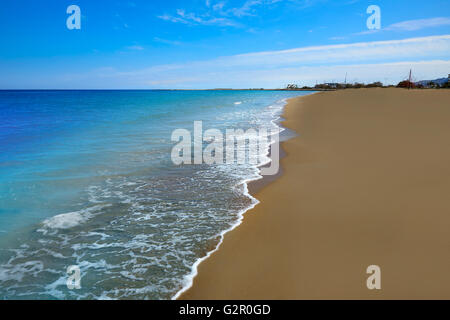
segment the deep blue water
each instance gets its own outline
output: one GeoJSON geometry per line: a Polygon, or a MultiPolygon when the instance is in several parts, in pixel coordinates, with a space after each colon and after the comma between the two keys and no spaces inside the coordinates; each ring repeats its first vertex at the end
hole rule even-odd
{"type": "Polygon", "coordinates": [[[40,298],[61,299],[122,298],[168,299],[183,287],[194,263],[217,245],[220,233],[236,223],[240,213],[254,203],[255,199],[246,194],[243,180],[259,178],[258,168],[248,165],[209,165],[175,166],[170,157],[172,147],[171,134],[177,128],[192,130],[194,121],[202,120],[205,129],[248,128],[269,125],[280,114],[286,98],[307,93],[272,91],[0,91],[0,298],[40,298]],[[71,265],[79,265],[82,272],[82,289],[69,291],[66,286],[66,268],[71,265]]]}

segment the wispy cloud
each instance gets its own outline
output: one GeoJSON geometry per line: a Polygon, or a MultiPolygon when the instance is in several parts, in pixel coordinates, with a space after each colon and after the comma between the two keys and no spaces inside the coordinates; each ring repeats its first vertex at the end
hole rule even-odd
{"type": "Polygon", "coordinates": [[[450,24],[450,18],[444,17],[437,17],[433,18],[423,19],[409,20],[400,22],[392,24],[384,28],[377,30],[368,30],[356,33],[353,35],[364,35],[373,34],[385,31],[397,31],[402,32],[415,31],[428,28],[436,27],[449,26],[450,24]]]}
{"type": "Polygon", "coordinates": [[[240,24],[228,18],[211,16],[210,14],[203,14],[199,15],[194,13],[188,13],[182,9],[178,9],[175,16],[166,14],[158,16],[160,19],[176,23],[190,24],[195,25],[205,25],[228,26],[239,26],[240,24]]]}
{"type": "Polygon", "coordinates": [[[164,39],[157,37],[155,37],[154,36],[153,41],[160,43],[171,45],[181,45],[182,43],[183,42],[172,40],[164,39]]]}
{"type": "Polygon", "coordinates": [[[446,26],[450,25],[450,18],[444,17],[437,17],[435,18],[426,19],[410,20],[401,22],[393,24],[385,28],[385,30],[400,31],[414,31],[427,28],[435,27],[446,26]]]}
{"type": "Polygon", "coordinates": [[[450,51],[450,35],[435,36],[394,40],[367,42],[362,42],[346,44],[315,46],[305,47],[286,50],[261,52],[238,55],[226,58],[227,62],[238,61],[243,64],[260,65],[274,64],[275,65],[297,63],[305,64],[312,63],[328,63],[358,61],[382,60],[391,59],[406,59],[412,57],[422,57],[432,55],[443,55],[448,56],[450,51]]]}
{"type": "Polygon", "coordinates": [[[127,49],[129,50],[140,51],[144,50],[144,47],[143,47],[139,45],[131,45],[133,46],[128,46],[127,49]]]}
{"type": "Polygon", "coordinates": [[[262,0],[247,0],[243,5],[243,6],[235,8],[228,9],[228,13],[232,13],[234,16],[239,17],[248,16],[252,16],[256,14],[255,10],[257,10],[254,8],[261,5],[265,2],[262,0]]]}
{"type": "MultiPolygon", "coordinates": [[[[413,68],[417,78],[431,78],[445,74],[450,67],[450,35],[445,35],[399,40],[395,40],[306,47],[277,51],[256,52],[252,53],[221,57],[212,60],[196,61],[180,64],[159,65],[139,70],[127,71],[110,71],[108,75],[102,72],[101,84],[110,87],[161,88],[169,86],[179,88],[242,87],[280,87],[290,82],[312,85],[317,81],[340,81],[347,71],[350,81],[371,81],[380,80],[386,83],[393,83],[403,79],[409,68],[413,68]]],[[[90,79],[98,77],[94,74],[84,75],[90,79]]],[[[70,79],[77,79],[72,74],[70,79]]]]}
{"type": "Polygon", "coordinates": [[[335,36],[328,39],[332,40],[344,40],[348,37],[340,36],[335,36]]]}
{"type": "MultiPolygon", "coordinates": [[[[196,25],[207,25],[226,26],[241,27],[243,24],[235,20],[245,17],[256,16],[257,14],[257,8],[261,6],[269,6],[283,1],[281,0],[248,0],[244,2],[242,6],[236,7],[232,7],[228,6],[226,1],[219,1],[205,0],[205,7],[200,9],[198,13],[187,12],[183,9],[177,9],[175,14],[167,14],[159,15],[158,18],[175,23],[191,24],[196,25]]],[[[318,0],[303,0],[304,3],[318,0]]]]}

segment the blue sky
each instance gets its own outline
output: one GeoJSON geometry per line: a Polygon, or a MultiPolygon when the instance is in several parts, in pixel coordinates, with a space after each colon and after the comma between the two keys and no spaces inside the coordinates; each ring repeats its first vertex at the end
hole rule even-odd
{"type": "Polygon", "coordinates": [[[347,0],[205,0],[164,1],[48,0],[2,0],[0,8],[0,88],[116,89],[175,88],[214,88],[281,87],[289,83],[309,85],[325,81],[343,81],[347,72],[349,81],[366,82],[380,80],[386,83],[394,83],[404,78],[411,67],[417,80],[445,76],[450,72],[450,5],[448,0],[385,0],[381,1],[347,0]],[[74,4],[81,8],[81,30],[68,30],[66,26],[67,7],[74,4]],[[368,30],[366,9],[370,5],[378,5],[381,9],[381,30],[368,30]]]}

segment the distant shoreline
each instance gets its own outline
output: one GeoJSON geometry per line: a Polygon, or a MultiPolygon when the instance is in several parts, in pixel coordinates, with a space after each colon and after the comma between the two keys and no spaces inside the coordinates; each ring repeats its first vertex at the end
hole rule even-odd
{"type": "Polygon", "coordinates": [[[3,92],[10,91],[334,91],[337,89],[234,89],[218,88],[216,89],[0,89],[0,92],[5,91],[3,92]]]}
{"type": "MultiPolygon", "coordinates": [[[[281,89],[229,89],[225,88],[203,89],[0,89],[0,92],[10,92],[33,91],[73,91],[170,91],[168,92],[175,91],[291,91],[293,92],[298,91],[321,92],[334,91],[366,89],[371,87],[362,87],[360,88],[315,88],[281,89]]],[[[444,90],[449,88],[430,88],[426,87],[422,88],[416,88],[418,87],[410,89],[419,90],[444,90]]],[[[383,86],[376,88],[383,89],[388,89],[397,88],[394,86],[383,86]]],[[[401,89],[408,90],[408,88],[398,88],[401,89]]]]}

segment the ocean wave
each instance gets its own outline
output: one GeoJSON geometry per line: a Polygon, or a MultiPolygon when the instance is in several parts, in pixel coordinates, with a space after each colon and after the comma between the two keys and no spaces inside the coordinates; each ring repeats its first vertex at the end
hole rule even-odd
{"type": "Polygon", "coordinates": [[[60,214],[50,218],[43,221],[42,224],[44,228],[55,229],[67,229],[72,228],[88,221],[94,214],[99,212],[106,207],[111,205],[97,205],[92,207],[72,212],[60,214]]]}

